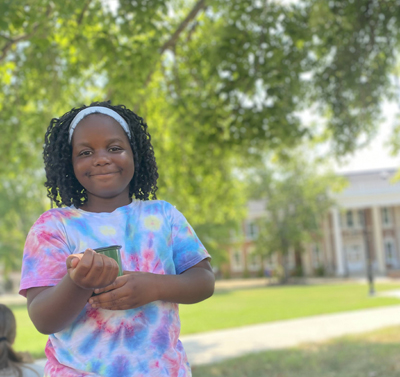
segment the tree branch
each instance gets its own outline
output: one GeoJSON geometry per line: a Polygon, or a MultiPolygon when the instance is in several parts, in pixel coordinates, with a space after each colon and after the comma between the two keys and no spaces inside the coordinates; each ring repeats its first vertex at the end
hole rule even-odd
{"type": "Polygon", "coordinates": [[[202,10],[206,5],[206,0],[198,0],[194,7],[193,8],[187,16],[181,23],[173,34],[168,41],[164,43],[160,50],[161,54],[167,50],[167,49],[171,49],[175,46],[178,39],[180,35],[185,29],[190,22],[191,21],[196,17],[200,10],[202,10]]]}
{"type": "MultiPolygon", "coordinates": [[[[176,44],[180,35],[185,29],[188,25],[206,5],[206,0],[198,0],[192,9],[186,17],[180,24],[176,30],[168,40],[164,44],[160,49],[160,57],[167,49],[174,50],[176,44]]],[[[154,72],[154,67],[149,72],[146,78],[144,85],[146,87],[148,86],[151,80],[152,76],[154,72]]]]}
{"type": "MultiPolygon", "coordinates": [[[[1,34],[2,37],[9,40],[1,50],[0,61],[4,60],[8,52],[12,47],[15,44],[22,41],[30,38],[36,33],[38,28],[41,24],[39,22],[35,22],[32,27],[32,31],[29,33],[23,34],[14,38],[8,37],[3,34],[1,34]]],[[[49,17],[52,7],[53,6],[49,5],[46,10],[46,17],[49,17]]]]}
{"type": "Polygon", "coordinates": [[[0,37],[1,37],[8,40],[9,41],[11,41],[13,39],[9,36],[5,35],[2,33],[0,33],[0,37]]]}
{"type": "Polygon", "coordinates": [[[84,15],[88,8],[92,0],[87,0],[79,16],[77,21],[77,25],[80,25],[82,23],[84,15]]]}
{"type": "Polygon", "coordinates": [[[39,23],[34,23],[32,32],[25,34],[19,36],[14,38],[10,38],[8,43],[2,48],[0,57],[0,61],[2,61],[6,56],[8,52],[12,47],[15,44],[21,41],[28,39],[35,34],[39,25],[39,23]]]}

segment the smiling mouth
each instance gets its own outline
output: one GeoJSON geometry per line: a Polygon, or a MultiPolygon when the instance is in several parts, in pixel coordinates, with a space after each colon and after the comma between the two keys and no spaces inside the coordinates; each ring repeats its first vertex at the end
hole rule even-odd
{"type": "Polygon", "coordinates": [[[105,173],[93,174],[89,175],[92,177],[93,176],[104,176],[111,175],[119,173],[118,171],[116,172],[111,172],[105,173]]]}

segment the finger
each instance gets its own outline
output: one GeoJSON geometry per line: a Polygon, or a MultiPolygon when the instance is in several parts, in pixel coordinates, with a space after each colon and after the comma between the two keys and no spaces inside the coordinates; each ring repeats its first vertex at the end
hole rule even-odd
{"type": "Polygon", "coordinates": [[[140,272],[138,271],[131,271],[123,270],[123,275],[136,274],[140,272]]]}
{"type": "Polygon", "coordinates": [[[116,288],[118,289],[111,290],[107,292],[102,293],[98,295],[93,296],[89,299],[89,303],[95,305],[107,304],[114,303],[120,300],[126,299],[130,297],[127,293],[125,289],[121,288],[116,288]]]}
{"type": "Polygon", "coordinates": [[[109,302],[94,304],[91,306],[95,309],[117,310],[125,310],[140,307],[140,304],[136,299],[133,303],[131,298],[126,297],[112,302],[109,302]]]}
{"type": "Polygon", "coordinates": [[[119,272],[119,267],[117,262],[113,259],[106,256],[103,256],[103,263],[104,265],[103,272],[105,280],[108,280],[108,282],[114,281],[117,277],[119,272]]]}
{"type": "Polygon", "coordinates": [[[116,289],[94,296],[89,299],[89,303],[92,305],[99,305],[99,304],[115,302],[122,299],[123,298],[120,291],[117,289],[116,289]]]}
{"type": "Polygon", "coordinates": [[[76,268],[76,266],[77,266],[79,262],[79,258],[78,258],[74,257],[76,258],[71,258],[70,261],[70,268],[76,268]]]}
{"type": "Polygon", "coordinates": [[[115,281],[118,275],[118,263],[113,260],[113,259],[108,257],[104,255],[99,254],[95,256],[92,268],[91,274],[93,273],[96,280],[93,286],[95,288],[102,288],[106,287],[115,281]],[[100,259],[102,264],[101,269],[100,268],[100,263],[99,265],[100,259]]]}
{"type": "Polygon", "coordinates": [[[107,309],[111,308],[115,308],[127,305],[126,298],[119,298],[117,299],[112,301],[102,302],[97,302],[91,303],[91,306],[94,308],[107,308],[107,309]]]}
{"type": "MultiPolygon", "coordinates": [[[[118,271],[119,271],[117,262],[110,258],[104,255],[99,254],[98,256],[102,261],[102,270],[99,269],[96,275],[96,284],[93,286],[96,288],[102,288],[107,286],[114,282],[118,275],[118,271]]],[[[94,262],[93,270],[96,263],[94,262]]],[[[96,262],[96,256],[95,259],[96,262]]]]}
{"type": "Polygon", "coordinates": [[[75,268],[78,263],[80,259],[76,254],[72,254],[68,256],[66,260],[66,265],[67,269],[74,268],[75,268]],[[71,262],[74,261],[74,263],[71,262]],[[76,259],[76,263],[75,261],[76,259]]]}
{"type": "Polygon", "coordinates": [[[71,268],[72,267],[71,263],[73,259],[77,259],[77,262],[74,263],[79,263],[79,262],[82,258],[83,257],[83,253],[78,253],[80,254],[72,254],[67,257],[66,262],[67,268],[71,268]]]}
{"type": "Polygon", "coordinates": [[[121,287],[126,283],[125,279],[122,279],[117,277],[114,281],[114,282],[109,285],[105,287],[100,288],[96,288],[94,291],[95,294],[101,294],[105,292],[111,291],[121,287]]]}
{"type": "Polygon", "coordinates": [[[95,253],[93,257],[92,263],[90,269],[87,274],[85,278],[88,282],[93,282],[93,283],[101,281],[101,279],[103,272],[104,265],[102,255],[95,253]]]}
{"type": "Polygon", "coordinates": [[[91,249],[86,249],[82,256],[79,264],[77,267],[79,275],[84,276],[86,276],[89,272],[91,268],[93,262],[94,256],[96,253],[91,249]]]}

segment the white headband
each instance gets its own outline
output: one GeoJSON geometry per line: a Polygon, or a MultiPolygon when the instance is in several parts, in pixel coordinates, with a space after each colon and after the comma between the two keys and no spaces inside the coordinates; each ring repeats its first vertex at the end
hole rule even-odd
{"type": "Polygon", "coordinates": [[[118,113],[111,109],[106,107],[100,106],[95,106],[91,107],[88,107],[81,111],[75,116],[70,125],[69,130],[69,143],[71,143],[73,133],[76,127],[81,120],[85,117],[91,114],[95,113],[99,113],[107,115],[111,117],[117,121],[121,126],[127,134],[129,139],[131,139],[131,133],[127,123],[118,113]]]}

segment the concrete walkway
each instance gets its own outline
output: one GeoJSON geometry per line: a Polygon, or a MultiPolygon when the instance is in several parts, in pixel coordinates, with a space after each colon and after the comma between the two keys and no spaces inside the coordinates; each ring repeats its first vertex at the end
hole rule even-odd
{"type": "Polygon", "coordinates": [[[268,350],[294,347],[304,343],[324,341],[345,335],[362,333],[389,326],[400,325],[400,305],[395,306],[316,316],[299,319],[281,321],[232,329],[186,336],[182,336],[181,340],[188,355],[189,362],[193,365],[198,365],[212,363],[250,353],[268,350]]]}

